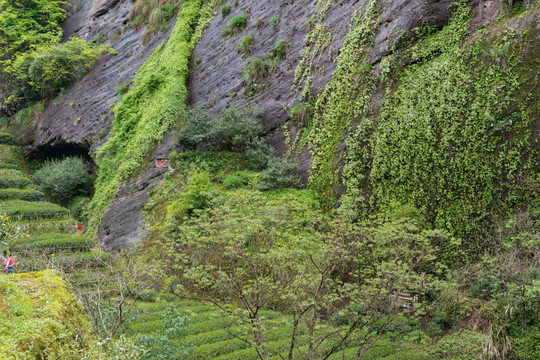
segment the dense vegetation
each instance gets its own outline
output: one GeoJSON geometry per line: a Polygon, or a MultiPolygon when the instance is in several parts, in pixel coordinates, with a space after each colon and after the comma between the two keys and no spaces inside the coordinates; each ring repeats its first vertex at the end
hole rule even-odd
{"type": "MultiPolygon", "coordinates": [[[[331,81],[317,94],[312,93],[314,62],[333,40],[323,21],[334,1],[318,0],[308,26],[304,52],[296,67],[293,92],[299,102],[289,109],[289,123],[282,128],[290,151],[279,159],[265,142],[257,108],[224,108],[214,114],[188,106],[188,80],[191,52],[220,5],[223,36],[245,57],[253,51],[255,36],[244,33],[250,22],[250,11],[228,18],[234,5],[213,1],[187,0],[182,2],[137,0],[130,13],[134,27],[147,25],[145,38],[166,27],[175,14],[178,18],[167,42],[158,46],[129,84],[120,84],[110,137],[96,155],[99,168],[95,196],[86,210],[90,186],[85,163],[77,158],[49,162],[33,175],[38,191],[23,173],[21,153],[9,134],[0,134],[0,200],[2,246],[25,255],[20,268],[33,271],[47,266],[62,271],[75,287],[97,335],[108,340],[91,357],[111,359],[384,359],[538,359],[540,355],[540,156],[538,142],[540,32],[538,26],[538,2],[517,5],[471,37],[472,7],[464,0],[454,0],[449,23],[440,28],[422,25],[411,39],[402,38],[376,66],[371,63],[370,50],[382,18],[381,1],[370,1],[354,15],[336,59],[336,69],[331,81]],[[141,247],[116,256],[98,250],[96,240],[73,234],[73,213],[59,205],[39,201],[44,196],[64,206],[71,204],[79,219],[88,220],[88,235],[94,235],[106,210],[122,184],[142,172],[165,133],[177,128],[177,152],[170,155],[171,170],[152,191],[144,210],[147,216],[141,247]],[[307,185],[301,184],[297,171],[299,156],[308,146],[313,162],[307,185]],[[13,228],[30,234],[16,243],[13,228]],[[291,127],[297,131],[293,139],[288,132],[291,127]]],[[[85,73],[105,48],[74,39],[59,45],[59,22],[66,16],[59,2],[41,0],[23,4],[0,0],[0,75],[10,95],[9,110],[28,100],[50,97],[85,73]]],[[[59,330],[61,343],[50,342],[54,336],[29,315],[33,305],[4,277],[0,276],[0,301],[9,298],[9,305],[0,309],[45,337],[42,348],[30,350],[70,359],[74,349],[87,348],[90,342],[72,345],[69,324],[56,324],[58,312],[45,313],[59,330]]],[[[287,59],[292,42],[279,39],[267,54],[247,60],[242,74],[247,98],[265,90],[265,80],[287,59]]],[[[27,332],[10,329],[0,345],[8,354],[30,343],[27,332]]],[[[273,29],[281,24],[280,14],[268,19],[273,29]]],[[[33,275],[48,284],[50,272],[45,275],[33,275]]]]}
{"type": "Polygon", "coordinates": [[[115,117],[111,134],[108,141],[99,151],[103,158],[99,165],[100,169],[96,183],[96,193],[91,205],[90,231],[94,232],[99,224],[102,214],[122,182],[138,170],[150,154],[154,146],[186,111],[185,100],[187,96],[186,82],[189,71],[188,66],[191,52],[207,24],[206,19],[215,8],[217,3],[211,1],[203,6],[201,0],[190,0],[181,4],[178,19],[167,43],[157,48],[137,73],[130,89],[122,98],[122,102],[114,108],[115,117]]]}
{"type": "Polygon", "coordinates": [[[63,205],[68,205],[76,196],[85,196],[89,195],[89,191],[91,184],[91,178],[88,172],[88,166],[83,159],[75,157],[72,157],[61,160],[51,160],[47,162],[38,170],[34,173],[33,180],[37,185],[40,191],[44,193],[50,201],[63,205]]]}
{"type": "Polygon", "coordinates": [[[81,359],[81,352],[90,350],[97,340],[93,333],[87,318],[80,304],[67,283],[51,271],[47,270],[42,272],[16,275],[10,277],[0,276],[0,297],[3,305],[0,309],[4,320],[2,333],[0,337],[0,347],[3,359],[15,359],[28,360],[40,358],[46,353],[48,358],[67,359],[81,359]],[[79,334],[76,338],[72,334],[79,334]]]}
{"type": "Polygon", "coordinates": [[[97,46],[77,38],[73,38],[63,44],[59,44],[62,37],[62,31],[60,24],[66,17],[66,11],[63,7],[65,1],[50,0],[20,1],[2,0],[0,6],[0,85],[3,91],[9,95],[4,103],[0,105],[2,110],[11,115],[23,107],[28,101],[37,100],[43,97],[51,98],[86,73],[103,52],[112,50],[105,45],[97,46]]]}

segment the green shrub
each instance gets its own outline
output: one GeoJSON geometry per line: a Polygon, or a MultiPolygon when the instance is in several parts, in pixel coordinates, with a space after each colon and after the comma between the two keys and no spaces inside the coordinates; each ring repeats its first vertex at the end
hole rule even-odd
{"type": "Polygon", "coordinates": [[[31,236],[17,241],[15,249],[46,249],[54,253],[63,250],[68,250],[72,252],[84,252],[89,250],[96,246],[96,241],[87,237],[76,235],[61,233],[46,233],[35,236],[31,236]]]}
{"type": "Polygon", "coordinates": [[[161,7],[159,7],[152,9],[152,10],[149,17],[149,24],[154,25],[159,25],[163,24],[167,21],[168,15],[161,7]]]}
{"type": "Polygon", "coordinates": [[[31,182],[28,178],[20,176],[0,176],[0,188],[4,189],[11,188],[17,188],[21,189],[25,188],[31,184],[31,182]]]}
{"type": "Polygon", "coordinates": [[[66,209],[58,205],[50,203],[22,202],[8,202],[0,205],[0,210],[6,213],[10,217],[25,220],[59,219],[60,218],[64,219],[69,217],[69,211],[66,209]]]}
{"type": "Polygon", "coordinates": [[[40,190],[52,201],[64,205],[68,204],[74,197],[88,195],[91,184],[91,179],[88,173],[87,165],[82,158],[75,157],[71,157],[63,160],[52,160],[45,163],[43,167],[38,170],[34,175],[34,180],[40,190]]]}
{"type": "Polygon", "coordinates": [[[279,24],[280,20],[280,15],[276,15],[269,19],[269,23],[270,23],[275,26],[278,24],[279,24]]]}
{"type": "Polygon", "coordinates": [[[0,168],[0,176],[21,176],[21,172],[19,170],[11,169],[4,169],[0,168]]]}
{"type": "Polygon", "coordinates": [[[15,170],[19,168],[19,165],[17,164],[10,163],[0,162],[0,168],[5,169],[13,169],[15,170]]]}
{"type": "Polygon", "coordinates": [[[168,22],[178,13],[178,2],[174,1],[166,2],[168,1],[155,1],[137,0],[131,8],[129,13],[133,26],[138,27],[146,24],[148,25],[147,32],[149,35],[155,33],[155,31],[168,22]]]}
{"type": "Polygon", "coordinates": [[[246,36],[240,41],[240,43],[236,48],[237,51],[245,55],[251,53],[253,47],[254,39],[253,35],[251,34],[250,34],[246,36]]]}
{"type": "Polygon", "coordinates": [[[55,96],[63,88],[67,88],[71,83],[85,75],[99,57],[105,52],[114,52],[108,45],[96,45],[92,43],[88,43],[81,39],[77,38],[73,38],[62,44],[54,45],[46,44],[17,57],[13,64],[11,72],[15,77],[21,87],[25,88],[26,95],[34,98],[36,93],[46,97],[55,96]]]}
{"type": "Polygon", "coordinates": [[[206,147],[218,151],[231,151],[242,152],[248,149],[262,129],[256,117],[258,113],[250,108],[245,108],[239,109],[232,108],[222,110],[219,115],[212,115],[204,112],[200,109],[194,109],[189,112],[188,117],[188,123],[178,132],[177,142],[179,146],[185,149],[196,149],[202,147],[206,147]]]}
{"type": "Polygon", "coordinates": [[[52,46],[62,38],[62,30],[60,24],[67,16],[63,1],[53,0],[36,0],[34,1],[3,1],[0,5],[0,13],[2,17],[0,24],[0,79],[0,86],[8,96],[6,101],[0,104],[7,112],[11,115],[24,106],[26,101],[21,87],[12,71],[12,66],[17,57],[41,46],[52,46]]]}
{"type": "Polygon", "coordinates": [[[147,350],[148,352],[141,357],[140,360],[169,359],[187,359],[191,351],[191,344],[183,340],[185,331],[189,321],[188,317],[180,312],[174,307],[170,306],[161,314],[161,328],[159,332],[154,334],[139,334],[137,337],[137,343],[147,350]]]}
{"type": "Polygon", "coordinates": [[[267,167],[268,163],[272,156],[272,148],[265,143],[260,139],[255,139],[250,145],[247,149],[245,153],[248,160],[250,168],[254,170],[262,170],[267,167]]]}
{"type": "Polygon", "coordinates": [[[263,174],[262,178],[257,187],[260,190],[267,190],[298,186],[300,184],[297,172],[297,164],[285,158],[281,159],[275,158],[271,158],[267,167],[263,174]]]}
{"type": "Polygon", "coordinates": [[[220,8],[222,16],[222,18],[225,18],[230,13],[231,9],[231,5],[229,4],[222,4],[220,8]]]}
{"type": "Polygon", "coordinates": [[[240,152],[245,151],[252,142],[263,129],[257,118],[258,113],[251,108],[246,107],[239,109],[231,108],[222,110],[219,116],[214,123],[211,132],[212,136],[216,141],[215,147],[220,150],[240,152]]]}
{"type": "Polygon", "coordinates": [[[230,175],[225,176],[222,182],[224,187],[227,189],[230,189],[244,187],[250,185],[254,180],[257,174],[247,171],[238,171],[230,175]]]}
{"type": "Polygon", "coordinates": [[[267,54],[266,53],[266,58],[272,59],[275,60],[285,60],[287,55],[288,48],[290,47],[290,42],[284,40],[281,40],[277,41],[273,50],[267,54]]]}
{"type": "Polygon", "coordinates": [[[486,344],[488,340],[487,336],[481,333],[468,330],[463,330],[447,336],[438,341],[437,343],[428,349],[429,354],[434,358],[440,359],[444,358],[459,359],[472,359],[481,358],[483,351],[483,344],[486,344]]]}
{"type": "Polygon", "coordinates": [[[187,117],[187,123],[179,131],[177,135],[177,145],[184,149],[196,149],[203,144],[206,145],[212,142],[210,134],[210,130],[215,120],[214,116],[198,108],[194,108],[189,110],[187,117]]]}
{"type": "Polygon", "coordinates": [[[0,133],[0,144],[10,145],[14,145],[15,144],[15,140],[14,136],[8,133],[0,133]]]}
{"type": "Polygon", "coordinates": [[[30,189],[6,188],[8,189],[0,189],[0,200],[10,200],[15,199],[29,201],[39,201],[43,199],[44,194],[41,192],[36,190],[30,189]]]}
{"type": "Polygon", "coordinates": [[[246,82],[251,85],[255,83],[260,82],[267,76],[269,72],[268,65],[266,62],[260,59],[254,58],[246,67],[243,72],[243,77],[246,82]]]}
{"type": "Polygon", "coordinates": [[[171,204],[167,206],[167,212],[170,219],[181,219],[183,216],[191,214],[195,210],[201,210],[208,207],[210,199],[210,192],[212,185],[208,172],[200,170],[202,171],[196,171],[189,175],[187,181],[177,199],[174,200],[171,204]]]}
{"type": "Polygon", "coordinates": [[[19,165],[23,162],[21,151],[19,147],[11,145],[0,145],[0,163],[19,165]]]}
{"type": "Polygon", "coordinates": [[[238,15],[231,19],[230,21],[227,28],[223,30],[223,34],[224,36],[233,35],[237,34],[241,32],[246,28],[247,24],[247,16],[245,15],[238,15]]]}
{"type": "Polygon", "coordinates": [[[146,290],[140,294],[139,299],[144,302],[155,302],[158,296],[158,294],[156,290],[152,289],[147,289],[149,290],[146,290]]]}

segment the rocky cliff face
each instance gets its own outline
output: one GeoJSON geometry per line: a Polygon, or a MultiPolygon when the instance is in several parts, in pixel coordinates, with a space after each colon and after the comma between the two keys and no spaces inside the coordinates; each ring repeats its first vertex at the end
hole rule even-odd
{"type": "Polygon", "coordinates": [[[83,0],[74,2],[69,10],[71,14],[63,25],[65,39],[74,36],[91,41],[109,42],[117,54],[104,54],[89,73],[48,104],[40,119],[27,128],[21,136],[26,154],[37,152],[46,152],[52,148],[72,147],[85,149],[89,154],[93,154],[96,149],[103,144],[111,127],[113,118],[111,109],[119,99],[116,89],[118,85],[130,82],[139,68],[157,45],[168,38],[169,33],[160,33],[153,37],[148,43],[144,43],[141,36],[144,29],[134,29],[128,26],[129,20],[129,10],[133,3],[130,1],[120,2],[116,0],[83,0]]]}
{"type": "MultiPolygon", "coordinates": [[[[316,97],[332,79],[339,54],[355,13],[364,11],[368,1],[343,0],[338,2],[306,0],[265,2],[245,0],[229,1],[232,7],[231,13],[224,17],[219,12],[213,19],[191,56],[190,104],[214,112],[226,107],[238,107],[250,105],[262,111],[263,130],[268,143],[281,155],[288,150],[289,136],[294,139],[299,129],[295,122],[287,121],[290,109],[308,96],[316,97]],[[278,40],[287,42],[287,54],[270,76],[266,77],[260,84],[263,90],[249,94],[242,78],[243,71],[252,58],[263,58],[273,50],[278,40]],[[247,15],[247,27],[238,34],[224,38],[223,32],[235,15],[247,15]],[[237,49],[241,39],[249,34],[253,35],[253,46],[250,54],[242,54],[237,49]],[[300,63],[310,63],[311,73],[300,77],[297,71],[300,63]]],[[[128,13],[132,3],[113,0],[82,0],[71,7],[72,14],[64,24],[65,36],[78,36],[88,39],[104,36],[109,38],[118,55],[105,55],[92,71],[49,104],[40,121],[29,128],[23,138],[28,153],[71,144],[86,149],[91,154],[105,142],[113,120],[110,106],[119,99],[114,89],[121,83],[129,83],[138,69],[159,43],[167,39],[169,34],[157,34],[145,45],[141,37],[142,31],[128,27],[128,13]]],[[[380,12],[368,58],[377,73],[382,59],[397,49],[413,44],[420,26],[440,29],[448,23],[453,11],[452,0],[382,0],[377,5],[380,12]]],[[[145,234],[145,216],[142,211],[150,192],[160,181],[165,170],[156,168],[155,159],[166,157],[173,148],[174,139],[171,133],[155,150],[147,167],[140,175],[125,182],[117,192],[116,197],[105,214],[98,233],[99,240],[106,248],[116,249],[138,242],[145,234]]],[[[497,16],[502,0],[470,2],[476,12],[471,23],[472,32],[488,24],[497,16]]],[[[300,148],[300,170],[304,180],[308,178],[311,166],[310,148],[300,148]]]]}

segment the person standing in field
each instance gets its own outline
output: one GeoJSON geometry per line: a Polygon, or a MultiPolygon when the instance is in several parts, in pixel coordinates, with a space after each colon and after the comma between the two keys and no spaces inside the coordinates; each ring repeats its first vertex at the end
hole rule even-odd
{"type": "Polygon", "coordinates": [[[11,253],[9,252],[6,253],[8,254],[5,254],[4,258],[3,258],[5,262],[5,272],[8,274],[13,274],[13,258],[11,253]]]}

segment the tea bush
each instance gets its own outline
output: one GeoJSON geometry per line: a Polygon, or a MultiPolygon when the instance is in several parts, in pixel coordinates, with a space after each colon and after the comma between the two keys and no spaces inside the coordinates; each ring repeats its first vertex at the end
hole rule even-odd
{"type": "Polygon", "coordinates": [[[14,145],[15,143],[15,139],[12,134],[6,133],[0,133],[0,144],[10,145],[14,145]]]}
{"type": "Polygon", "coordinates": [[[50,200],[59,204],[66,205],[77,196],[84,196],[89,194],[91,183],[91,178],[86,164],[82,158],[75,157],[71,157],[63,160],[51,160],[45,163],[34,175],[33,179],[39,188],[50,200]]]}
{"type": "Polygon", "coordinates": [[[36,190],[30,189],[8,188],[0,189],[0,200],[4,201],[7,200],[11,200],[15,199],[27,201],[38,201],[43,199],[44,194],[41,192],[36,190]]]}
{"type": "Polygon", "coordinates": [[[28,178],[20,176],[0,176],[0,188],[6,189],[9,188],[14,188],[23,189],[27,187],[31,184],[31,182],[28,178]]]}

